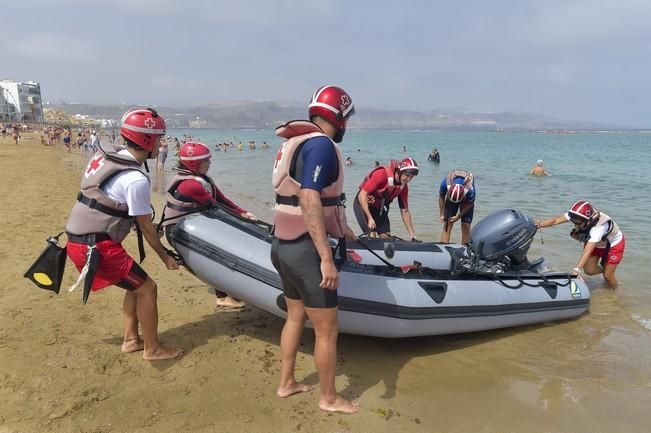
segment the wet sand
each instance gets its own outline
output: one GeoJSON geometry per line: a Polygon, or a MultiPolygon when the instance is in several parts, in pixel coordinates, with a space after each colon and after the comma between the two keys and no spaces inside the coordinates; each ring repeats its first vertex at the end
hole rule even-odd
{"type": "MultiPolygon", "coordinates": [[[[279,367],[279,334],[284,321],[250,306],[239,312],[216,310],[207,286],[186,271],[167,271],[150,249],[143,266],[159,284],[160,334],[163,342],[186,349],[181,359],[150,363],[141,359],[141,353],[121,354],[123,290],[113,287],[91,295],[88,305],[82,305],[80,291],[66,293],[77,274],[68,262],[64,284],[58,296],[39,289],[21,275],[44,247],[46,237],[62,231],[78,188],[83,156],[40,145],[36,139],[24,139],[17,147],[8,139],[0,139],[0,171],[3,222],[0,279],[0,380],[0,432],[408,432],[648,432],[651,400],[650,331],[631,323],[615,291],[595,290],[590,313],[575,321],[490,332],[395,341],[344,335],[340,337],[337,385],[345,397],[360,399],[363,408],[358,415],[323,414],[317,407],[317,391],[284,399],[275,398],[279,367]]],[[[313,333],[306,330],[297,362],[298,377],[319,385],[312,362],[313,333]]],[[[136,255],[135,236],[128,237],[127,248],[136,255]]],[[[156,197],[157,210],[161,210],[161,196],[156,197]]]]}

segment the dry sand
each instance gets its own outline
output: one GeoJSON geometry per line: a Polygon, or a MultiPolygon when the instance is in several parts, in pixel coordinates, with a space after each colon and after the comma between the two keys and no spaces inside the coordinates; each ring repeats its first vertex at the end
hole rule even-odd
{"type": "MultiPolygon", "coordinates": [[[[123,354],[119,351],[123,329],[121,307],[123,291],[115,286],[93,294],[84,307],[79,290],[69,294],[66,289],[78,275],[68,261],[63,285],[59,296],[37,288],[21,275],[45,246],[45,238],[62,230],[78,189],[83,156],[66,152],[62,146],[46,147],[39,144],[35,134],[27,134],[17,147],[9,138],[0,140],[0,175],[2,207],[0,313],[0,432],[194,432],[429,431],[433,428],[421,424],[428,414],[406,413],[392,408],[386,395],[394,395],[397,373],[405,359],[388,369],[387,378],[372,376],[360,381],[365,366],[359,365],[347,372],[347,350],[363,349],[364,341],[375,347],[385,344],[354,337],[340,349],[337,384],[347,398],[362,398],[363,412],[354,416],[326,414],[317,409],[318,391],[281,400],[274,396],[279,368],[279,336],[283,321],[251,307],[239,312],[216,310],[207,286],[185,270],[167,271],[150,248],[143,266],[159,284],[160,334],[163,342],[186,349],[185,355],[177,360],[150,363],[142,360],[140,353],[123,354]],[[375,384],[387,381],[390,389],[375,384]]],[[[314,385],[318,383],[312,361],[313,333],[307,329],[297,363],[298,375],[314,385]]],[[[136,256],[135,236],[129,236],[126,247],[136,256]]],[[[162,198],[154,197],[159,210],[162,198]]]]}

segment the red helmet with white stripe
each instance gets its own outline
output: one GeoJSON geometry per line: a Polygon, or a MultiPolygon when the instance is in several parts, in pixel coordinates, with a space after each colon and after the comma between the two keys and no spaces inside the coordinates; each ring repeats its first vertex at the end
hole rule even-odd
{"type": "Polygon", "coordinates": [[[466,194],[466,191],[463,185],[458,183],[453,184],[448,186],[447,195],[447,199],[454,203],[460,203],[464,198],[466,194]]]}
{"type": "Polygon", "coordinates": [[[571,221],[575,224],[580,225],[584,225],[598,220],[600,216],[600,213],[597,208],[590,204],[589,202],[580,200],[576,202],[572,205],[568,211],[569,216],[571,221]]]}
{"type": "Polygon", "coordinates": [[[408,174],[414,176],[418,175],[419,168],[416,162],[413,158],[410,157],[403,159],[400,163],[398,168],[401,174],[408,174]]]}
{"type": "Polygon", "coordinates": [[[196,173],[199,171],[199,167],[204,160],[211,158],[211,153],[208,146],[199,142],[186,142],[181,147],[179,151],[179,160],[181,164],[189,170],[196,173]]]}
{"type": "Polygon", "coordinates": [[[340,132],[342,137],[345,131],[347,120],[353,115],[355,111],[352,99],[346,91],[336,86],[329,85],[321,87],[314,92],[309,104],[309,117],[318,116],[329,122],[340,132]]]}
{"type": "Polygon", "coordinates": [[[136,109],[127,111],[123,116],[120,122],[120,132],[121,136],[137,145],[148,152],[152,152],[157,138],[164,135],[166,131],[165,121],[155,110],[151,108],[145,109],[136,109]]]}

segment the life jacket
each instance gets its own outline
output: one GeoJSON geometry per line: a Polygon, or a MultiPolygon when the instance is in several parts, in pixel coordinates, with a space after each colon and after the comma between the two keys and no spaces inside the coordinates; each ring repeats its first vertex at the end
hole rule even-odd
{"type": "Polygon", "coordinates": [[[129,156],[110,151],[105,151],[101,148],[89,161],[83,173],[80,191],[77,197],[77,201],[73,207],[66,226],[66,232],[80,236],[90,234],[107,234],[114,242],[121,242],[129,233],[134,221],[134,217],[129,215],[127,205],[119,203],[109,197],[101,188],[111,179],[121,173],[128,171],[139,171],[149,179],[146,173],[138,162],[129,156]]]}
{"type": "Polygon", "coordinates": [[[179,170],[175,177],[171,181],[166,193],[166,203],[160,225],[163,227],[177,223],[180,217],[208,208],[207,204],[202,204],[195,201],[190,198],[179,193],[177,189],[181,182],[192,179],[200,183],[205,190],[214,198],[216,198],[216,186],[210,177],[198,175],[186,170],[179,170]]]}
{"type": "Polygon", "coordinates": [[[474,183],[474,178],[471,172],[465,170],[459,169],[454,169],[449,172],[446,181],[448,191],[454,183],[454,180],[460,177],[464,179],[462,184],[466,192],[470,191],[474,183]]]}
{"type": "MultiPolygon", "coordinates": [[[[286,139],[277,154],[273,169],[272,184],[277,197],[274,212],[274,235],[278,238],[284,240],[294,240],[308,232],[303,217],[298,198],[301,184],[293,177],[297,171],[297,165],[302,165],[300,152],[305,142],[312,138],[326,136],[318,126],[312,122],[296,120],[287,123],[276,128],[276,135],[286,139]]],[[[337,144],[333,142],[338,162],[338,176],[335,182],[325,187],[321,192],[321,200],[327,233],[334,237],[340,238],[344,236],[344,231],[347,226],[344,206],[345,198],[343,191],[344,173],[343,158],[337,144]]]]}
{"type": "Polygon", "coordinates": [[[386,185],[382,188],[369,193],[369,196],[374,196],[369,201],[369,205],[376,207],[382,208],[386,205],[390,204],[394,199],[400,195],[404,188],[400,183],[396,184],[395,179],[395,174],[398,168],[399,161],[391,160],[390,164],[385,166],[375,167],[363,180],[359,187],[361,189],[377,171],[383,171],[386,173],[387,179],[386,185]]]}
{"type": "Polygon", "coordinates": [[[620,230],[617,224],[607,214],[600,212],[599,219],[591,224],[589,224],[585,227],[575,231],[576,236],[575,237],[578,241],[587,242],[590,238],[590,231],[594,228],[601,225],[607,225],[607,230],[595,247],[604,248],[610,246],[615,239],[620,235],[620,230]]]}

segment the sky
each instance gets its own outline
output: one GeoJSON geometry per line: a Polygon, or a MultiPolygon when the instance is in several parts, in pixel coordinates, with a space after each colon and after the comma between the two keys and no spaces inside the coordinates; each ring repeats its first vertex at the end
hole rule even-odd
{"type": "Polygon", "coordinates": [[[123,103],[186,107],[237,100],[278,100],[307,101],[317,86],[336,83],[350,93],[357,108],[421,110],[464,108],[473,111],[524,111],[570,121],[587,121],[642,128],[651,128],[649,104],[651,90],[651,0],[385,1],[349,0],[57,0],[0,0],[0,78],[40,81],[44,101],[107,104],[123,103]]]}

